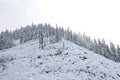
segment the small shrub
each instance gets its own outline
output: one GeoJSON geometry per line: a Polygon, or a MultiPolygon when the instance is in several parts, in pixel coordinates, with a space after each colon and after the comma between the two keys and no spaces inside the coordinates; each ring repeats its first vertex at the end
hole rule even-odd
{"type": "Polygon", "coordinates": [[[0,64],[3,63],[7,62],[6,61],[6,59],[4,58],[0,58],[0,64]]]}
{"type": "Polygon", "coordinates": [[[88,58],[84,56],[83,59],[84,60],[86,60],[88,58]]]}
{"type": "Polygon", "coordinates": [[[118,77],[120,77],[120,74],[117,74],[118,77]]]}
{"type": "Polygon", "coordinates": [[[84,54],[87,54],[85,51],[84,54]]]}
{"type": "Polygon", "coordinates": [[[58,49],[56,54],[54,55],[61,55],[62,54],[62,50],[60,49],[58,49]]]}
{"type": "Polygon", "coordinates": [[[45,71],[45,73],[50,73],[52,71],[45,71]]]}
{"type": "Polygon", "coordinates": [[[0,57],[0,65],[1,71],[0,72],[6,69],[7,65],[5,63],[10,61],[14,59],[12,58],[4,57],[0,57]]]}
{"type": "Polygon", "coordinates": [[[39,58],[37,59],[41,58],[40,54],[37,58],[39,58]]]}
{"type": "Polygon", "coordinates": [[[4,64],[5,63],[13,60],[15,58],[9,57],[2,57],[4,56],[0,57],[0,65],[4,64]]]}

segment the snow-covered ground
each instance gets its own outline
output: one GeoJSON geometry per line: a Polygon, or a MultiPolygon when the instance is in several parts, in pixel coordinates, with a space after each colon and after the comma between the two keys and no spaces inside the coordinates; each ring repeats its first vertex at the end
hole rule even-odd
{"type": "Polygon", "coordinates": [[[68,41],[62,40],[58,43],[52,44],[48,44],[45,48],[44,50],[40,49],[39,50],[38,40],[33,40],[23,44],[20,44],[12,48],[5,50],[0,51],[0,80],[120,80],[120,64],[109,60],[84,48],[80,47],[73,43],[68,41]]]}

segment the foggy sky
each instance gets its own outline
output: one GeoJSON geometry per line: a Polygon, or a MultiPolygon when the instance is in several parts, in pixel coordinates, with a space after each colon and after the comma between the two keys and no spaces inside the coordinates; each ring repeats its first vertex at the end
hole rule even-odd
{"type": "Polygon", "coordinates": [[[2,31],[6,29],[13,30],[22,26],[24,26],[28,24],[31,24],[32,22],[37,24],[40,23],[49,23],[53,25],[57,24],[66,28],[68,27],[73,30],[73,31],[78,32],[80,31],[81,33],[86,32],[86,34],[91,36],[92,38],[96,38],[100,37],[101,38],[105,38],[107,42],[108,41],[110,40],[116,43],[120,44],[120,39],[119,35],[120,33],[119,29],[120,25],[120,1],[118,0],[0,0],[0,31],[2,31]]]}
{"type": "Polygon", "coordinates": [[[0,0],[0,31],[7,29],[12,29],[12,30],[17,28],[21,26],[26,26],[24,25],[31,24],[33,22],[37,21],[39,17],[39,21],[41,17],[40,8],[38,6],[37,4],[36,6],[37,0],[0,0]]]}

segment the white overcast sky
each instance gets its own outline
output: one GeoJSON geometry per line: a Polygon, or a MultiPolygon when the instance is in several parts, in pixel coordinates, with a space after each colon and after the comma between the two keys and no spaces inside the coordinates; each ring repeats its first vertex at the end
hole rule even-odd
{"type": "Polygon", "coordinates": [[[120,44],[120,28],[119,30],[120,24],[120,0],[0,0],[0,31],[7,29],[13,30],[20,27],[20,26],[24,26],[28,24],[31,24],[32,22],[37,24],[40,23],[50,23],[53,25],[57,24],[56,23],[60,26],[62,26],[66,28],[68,27],[74,31],[77,32],[84,32],[88,35],[89,35],[93,38],[105,38],[107,42],[108,41],[110,40],[117,44],[117,43],[120,44]]]}

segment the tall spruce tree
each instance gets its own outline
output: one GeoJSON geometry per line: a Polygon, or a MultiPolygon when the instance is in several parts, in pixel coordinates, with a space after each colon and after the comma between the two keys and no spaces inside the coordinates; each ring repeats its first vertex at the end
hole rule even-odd
{"type": "Polygon", "coordinates": [[[4,39],[2,35],[0,35],[0,50],[4,49],[4,45],[5,43],[4,39]]]}
{"type": "Polygon", "coordinates": [[[40,32],[39,30],[39,48],[45,49],[44,48],[44,39],[43,41],[44,37],[42,29],[40,32]]]}
{"type": "Polygon", "coordinates": [[[117,47],[117,62],[120,62],[120,48],[118,44],[117,47]]]}

